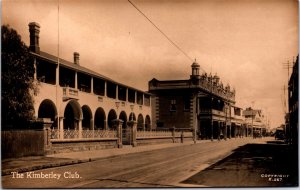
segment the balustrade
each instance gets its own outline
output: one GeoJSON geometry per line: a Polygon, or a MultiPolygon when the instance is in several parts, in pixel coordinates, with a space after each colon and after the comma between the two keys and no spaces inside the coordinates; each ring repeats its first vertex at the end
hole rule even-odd
{"type": "MultiPolygon", "coordinates": [[[[103,138],[117,138],[117,131],[115,130],[83,130],[82,129],[81,134],[82,139],[86,139],[103,138]]],[[[80,134],[79,130],[69,129],[65,129],[67,130],[63,130],[63,139],[79,139],[80,134]]],[[[51,139],[59,139],[59,130],[57,129],[51,129],[50,131],[51,139]]]]}

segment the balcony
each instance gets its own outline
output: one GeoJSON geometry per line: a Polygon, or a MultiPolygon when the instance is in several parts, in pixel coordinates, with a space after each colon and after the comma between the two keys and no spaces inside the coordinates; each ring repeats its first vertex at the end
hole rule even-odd
{"type": "Polygon", "coordinates": [[[217,116],[221,116],[225,117],[226,116],[225,112],[217,110],[211,109],[213,110],[209,109],[202,109],[204,110],[200,110],[200,114],[209,114],[210,115],[211,114],[217,116]]]}
{"type": "Polygon", "coordinates": [[[65,101],[71,99],[78,99],[78,90],[73,88],[67,87],[63,87],[63,94],[62,98],[63,96],[63,101],[65,101]]]}

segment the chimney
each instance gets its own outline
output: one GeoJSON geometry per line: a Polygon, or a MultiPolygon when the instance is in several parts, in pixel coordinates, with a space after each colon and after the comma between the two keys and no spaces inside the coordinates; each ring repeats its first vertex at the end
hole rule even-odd
{"type": "Polygon", "coordinates": [[[31,51],[38,54],[40,53],[39,40],[40,25],[39,24],[35,22],[30,22],[28,26],[29,26],[30,38],[30,45],[29,47],[30,51],[31,51]]]}
{"type": "Polygon", "coordinates": [[[79,64],[79,53],[78,52],[74,52],[74,64],[80,65],[79,64]]]}

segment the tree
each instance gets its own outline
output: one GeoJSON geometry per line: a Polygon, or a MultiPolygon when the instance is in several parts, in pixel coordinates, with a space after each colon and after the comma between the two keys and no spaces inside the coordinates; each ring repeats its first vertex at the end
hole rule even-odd
{"type": "Polygon", "coordinates": [[[2,127],[26,128],[29,120],[33,119],[34,112],[33,99],[31,93],[35,88],[33,81],[34,71],[34,67],[33,62],[30,55],[28,47],[22,41],[20,36],[15,30],[11,28],[7,25],[3,25],[1,28],[2,51],[1,54],[2,70],[1,68],[2,95],[1,99],[2,109],[2,127]]]}

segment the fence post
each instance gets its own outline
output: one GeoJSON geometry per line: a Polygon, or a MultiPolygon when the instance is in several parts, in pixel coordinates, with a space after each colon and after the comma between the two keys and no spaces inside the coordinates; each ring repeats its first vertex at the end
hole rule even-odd
{"type": "Polygon", "coordinates": [[[118,139],[117,142],[118,148],[122,148],[123,144],[122,143],[122,128],[123,120],[117,119],[113,119],[115,120],[112,120],[113,129],[114,127],[117,131],[117,135],[118,139]]]}
{"type": "Polygon", "coordinates": [[[193,139],[195,145],[197,141],[197,132],[195,128],[194,127],[192,132],[193,134],[193,139]]]}
{"type": "Polygon", "coordinates": [[[43,118],[42,121],[43,125],[44,137],[44,154],[47,154],[47,150],[48,152],[51,148],[51,128],[50,130],[52,123],[53,125],[53,121],[50,120],[52,119],[47,118],[43,118]]]}
{"type": "Polygon", "coordinates": [[[175,127],[174,127],[170,130],[172,130],[172,138],[174,144],[175,142],[175,127]]]}
{"type": "Polygon", "coordinates": [[[128,120],[127,125],[130,129],[131,137],[130,141],[134,148],[135,147],[137,146],[136,136],[137,134],[137,122],[133,120],[130,121],[129,122],[128,120]]]}

